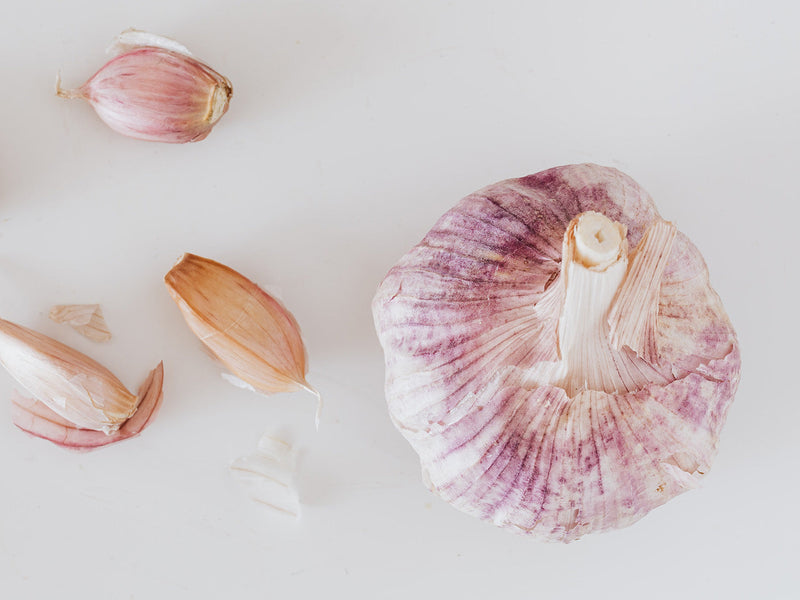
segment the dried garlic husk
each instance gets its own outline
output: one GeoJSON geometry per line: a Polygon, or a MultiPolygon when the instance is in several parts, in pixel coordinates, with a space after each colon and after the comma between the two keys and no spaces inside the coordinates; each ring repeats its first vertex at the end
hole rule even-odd
{"type": "Polygon", "coordinates": [[[162,392],[163,368],[161,364],[151,373],[137,394],[133,394],[107,369],[89,357],[47,336],[4,320],[0,319],[0,362],[19,383],[33,395],[33,399],[15,398],[14,421],[16,425],[34,435],[48,439],[59,445],[79,449],[87,449],[119,441],[137,434],[152,420],[160,404],[162,392]]]}
{"type": "Polygon", "coordinates": [[[50,319],[58,323],[65,323],[92,341],[103,342],[111,340],[111,333],[108,327],[99,304],[74,304],[70,305],[56,305],[49,312],[50,319]]]}
{"type": "Polygon", "coordinates": [[[174,40],[145,32],[130,29],[119,35],[109,51],[116,55],[83,85],[76,89],[66,90],[57,81],[57,95],[66,98],[81,98],[89,102],[103,121],[115,131],[133,138],[171,143],[183,143],[203,140],[228,108],[232,92],[232,86],[229,80],[192,56],[186,48],[174,40]]]}
{"type": "Polygon", "coordinates": [[[295,456],[290,444],[280,439],[265,434],[259,439],[257,452],[237,459],[230,465],[230,472],[244,487],[251,499],[279,513],[297,518],[300,516],[300,503],[297,489],[294,483],[295,456]]]}
{"type": "Polygon", "coordinates": [[[373,302],[376,328],[386,356],[386,396],[393,421],[420,456],[423,476],[430,489],[457,508],[502,527],[548,540],[571,541],[585,534],[628,525],[676,495],[698,484],[716,454],[719,435],[739,380],[740,354],[735,332],[710,282],[702,256],[687,238],[659,216],[647,192],[619,171],[594,165],[571,165],[492,185],[465,198],[442,217],[422,241],[396,264],[382,283],[373,302]]]}
{"type": "Polygon", "coordinates": [[[266,394],[307,390],[318,397],[317,423],[319,418],[320,394],[306,382],[307,363],[305,349],[297,322],[289,311],[279,302],[247,278],[230,268],[217,262],[191,254],[185,254],[165,276],[165,284],[191,329],[218,360],[240,381],[230,378],[235,384],[266,394]]]}

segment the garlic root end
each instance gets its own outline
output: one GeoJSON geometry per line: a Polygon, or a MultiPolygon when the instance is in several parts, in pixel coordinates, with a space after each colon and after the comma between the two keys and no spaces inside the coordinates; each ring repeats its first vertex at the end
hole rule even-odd
{"type": "Polygon", "coordinates": [[[61,86],[61,74],[59,70],[56,77],[55,90],[57,96],[62,98],[71,99],[81,99],[86,98],[81,88],[75,89],[63,89],[61,86]]]}

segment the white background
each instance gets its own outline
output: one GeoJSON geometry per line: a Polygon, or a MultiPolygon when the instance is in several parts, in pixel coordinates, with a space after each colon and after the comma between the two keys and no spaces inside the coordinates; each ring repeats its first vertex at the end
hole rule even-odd
{"type": "MultiPolygon", "coordinates": [[[[52,335],[103,362],[133,390],[160,359],[166,364],[165,399],[158,420],[138,438],[88,454],[72,454],[14,429],[7,403],[0,408],[0,596],[11,599],[56,597],[97,599],[325,597],[372,598],[796,598],[798,593],[798,335],[798,164],[800,157],[800,11],[796,2],[622,2],[281,0],[190,2],[73,0],[17,3],[3,18],[0,165],[0,316],[52,335]],[[588,161],[618,167],[649,189],[664,217],[675,222],[700,248],[742,342],[743,379],[721,440],[719,457],[703,486],[668,503],[628,529],[584,538],[570,545],[545,544],[502,531],[457,512],[425,491],[415,455],[391,424],[384,403],[382,354],[371,324],[370,299],[384,274],[457,199],[489,183],[568,163],[588,161]],[[264,398],[228,385],[188,330],[161,279],[184,250],[209,256],[278,291],[303,328],[310,357],[309,379],[326,397],[321,429],[314,433],[312,396],[295,394],[264,398]],[[229,112],[204,142],[174,147],[127,139],[107,129],[86,103],[57,99],[52,92],[57,70],[67,85],[79,85],[106,61],[104,49],[118,32],[132,26],[175,37],[232,80],[235,91],[229,112]],[[265,430],[286,436],[301,450],[298,479],[305,512],[299,523],[273,516],[248,501],[226,471],[231,460],[252,450],[265,430]],[[101,302],[115,339],[107,345],[96,345],[46,318],[51,304],[101,302]]],[[[0,370],[0,398],[9,399],[15,383],[0,370]]]]}

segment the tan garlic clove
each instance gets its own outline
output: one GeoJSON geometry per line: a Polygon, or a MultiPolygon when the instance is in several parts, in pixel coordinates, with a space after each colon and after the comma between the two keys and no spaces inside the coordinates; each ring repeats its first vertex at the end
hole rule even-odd
{"type": "MultiPolygon", "coordinates": [[[[45,335],[4,320],[0,320],[0,362],[9,372],[34,398],[62,420],[56,420],[60,424],[78,429],[100,432],[107,436],[113,436],[137,411],[143,396],[131,393],[110,371],[89,357],[45,335]]],[[[21,406],[32,408],[32,403],[16,402],[21,406]]],[[[152,395],[149,384],[147,392],[152,395]]],[[[160,397],[160,382],[157,390],[160,397]]]]}
{"type": "Polygon", "coordinates": [[[131,29],[123,32],[109,50],[117,54],[83,85],[76,89],[61,89],[60,79],[57,83],[57,95],[66,98],[80,98],[90,103],[100,118],[112,129],[126,136],[143,140],[176,143],[194,142],[204,139],[227,110],[232,96],[232,86],[229,80],[192,56],[184,46],[168,38],[131,29]]]}
{"type": "Polygon", "coordinates": [[[50,311],[49,315],[50,319],[58,323],[64,323],[69,325],[78,332],[92,341],[103,342],[111,340],[111,333],[108,327],[99,304],[72,304],[70,305],[56,305],[50,311]]]}
{"type": "Polygon", "coordinates": [[[307,364],[306,353],[298,325],[292,314],[279,302],[247,278],[230,268],[217,262],[191,254],[185,254],[165,276],[165,283],[169,292],[181,311],[188,325],[207,348],[239,380],[256,391],[266,394],[307,390],[319,398],[319,394],[306,381],[307,364]]]}

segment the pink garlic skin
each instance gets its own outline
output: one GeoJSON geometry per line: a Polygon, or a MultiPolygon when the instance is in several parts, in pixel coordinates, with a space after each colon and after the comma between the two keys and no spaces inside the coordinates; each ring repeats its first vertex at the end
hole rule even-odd
{"type": "Polygon", "coordinates": [[[150,425],[157,415],[163,399],[163,363],[159,363],[139,388],[138,395],[139,401],[135,413],[121,425],[118,430],[108,435],[100,431],[81,428],[58,414],[43,403],[32,398],[26,398],[19,395],[12,399],[12,418],[14,425],[32,436],[47,440],[63,448],[80,452],[86,452],[138,436],[144,429],[150,425]]]}
{"type": "Polygon", "coordinates": [[[128,51],[113,58],[76,91],[59,91],[59,95],[67,97],[81,97],[87,100],[106,124],[119,133],[137,139],[170,143],[181,143],[199,141],[205,138],[222,115],[227,111],[233,88],[227,79],[203,63],[189,56],[158,47],[145,46],[128,51]]]}
{"type": "Polygon", "coordinates": [[[660,370],[668,382],[625,393],[581,392],[571,399],[559,386],[533,384],[524,377],[536,363],[557,360],[556,337],[564,283],[559,281],[563,234],[572,218],[585,211],[597,211],[627,226],[628,248],[634,248],[658,214],[650,196],[630,178],[617,170],[593,165],[570,165],[494,184],[467,197],[441,218],[423,240],[390,270],[372,302],[376,329],[385,353],[387,402],[393,422],[419,454],[424,478],[431,490],[456,508],[507,529],[550,541],[570,542],[586,534],[630,525],[669,499],[697,485],[711,465],[725,418],[739,381],[740,353],[735,333],[719,299],[711,287],[701,254],[685,236],[678,232],[660,286],[657,338],[660,370]]]}

